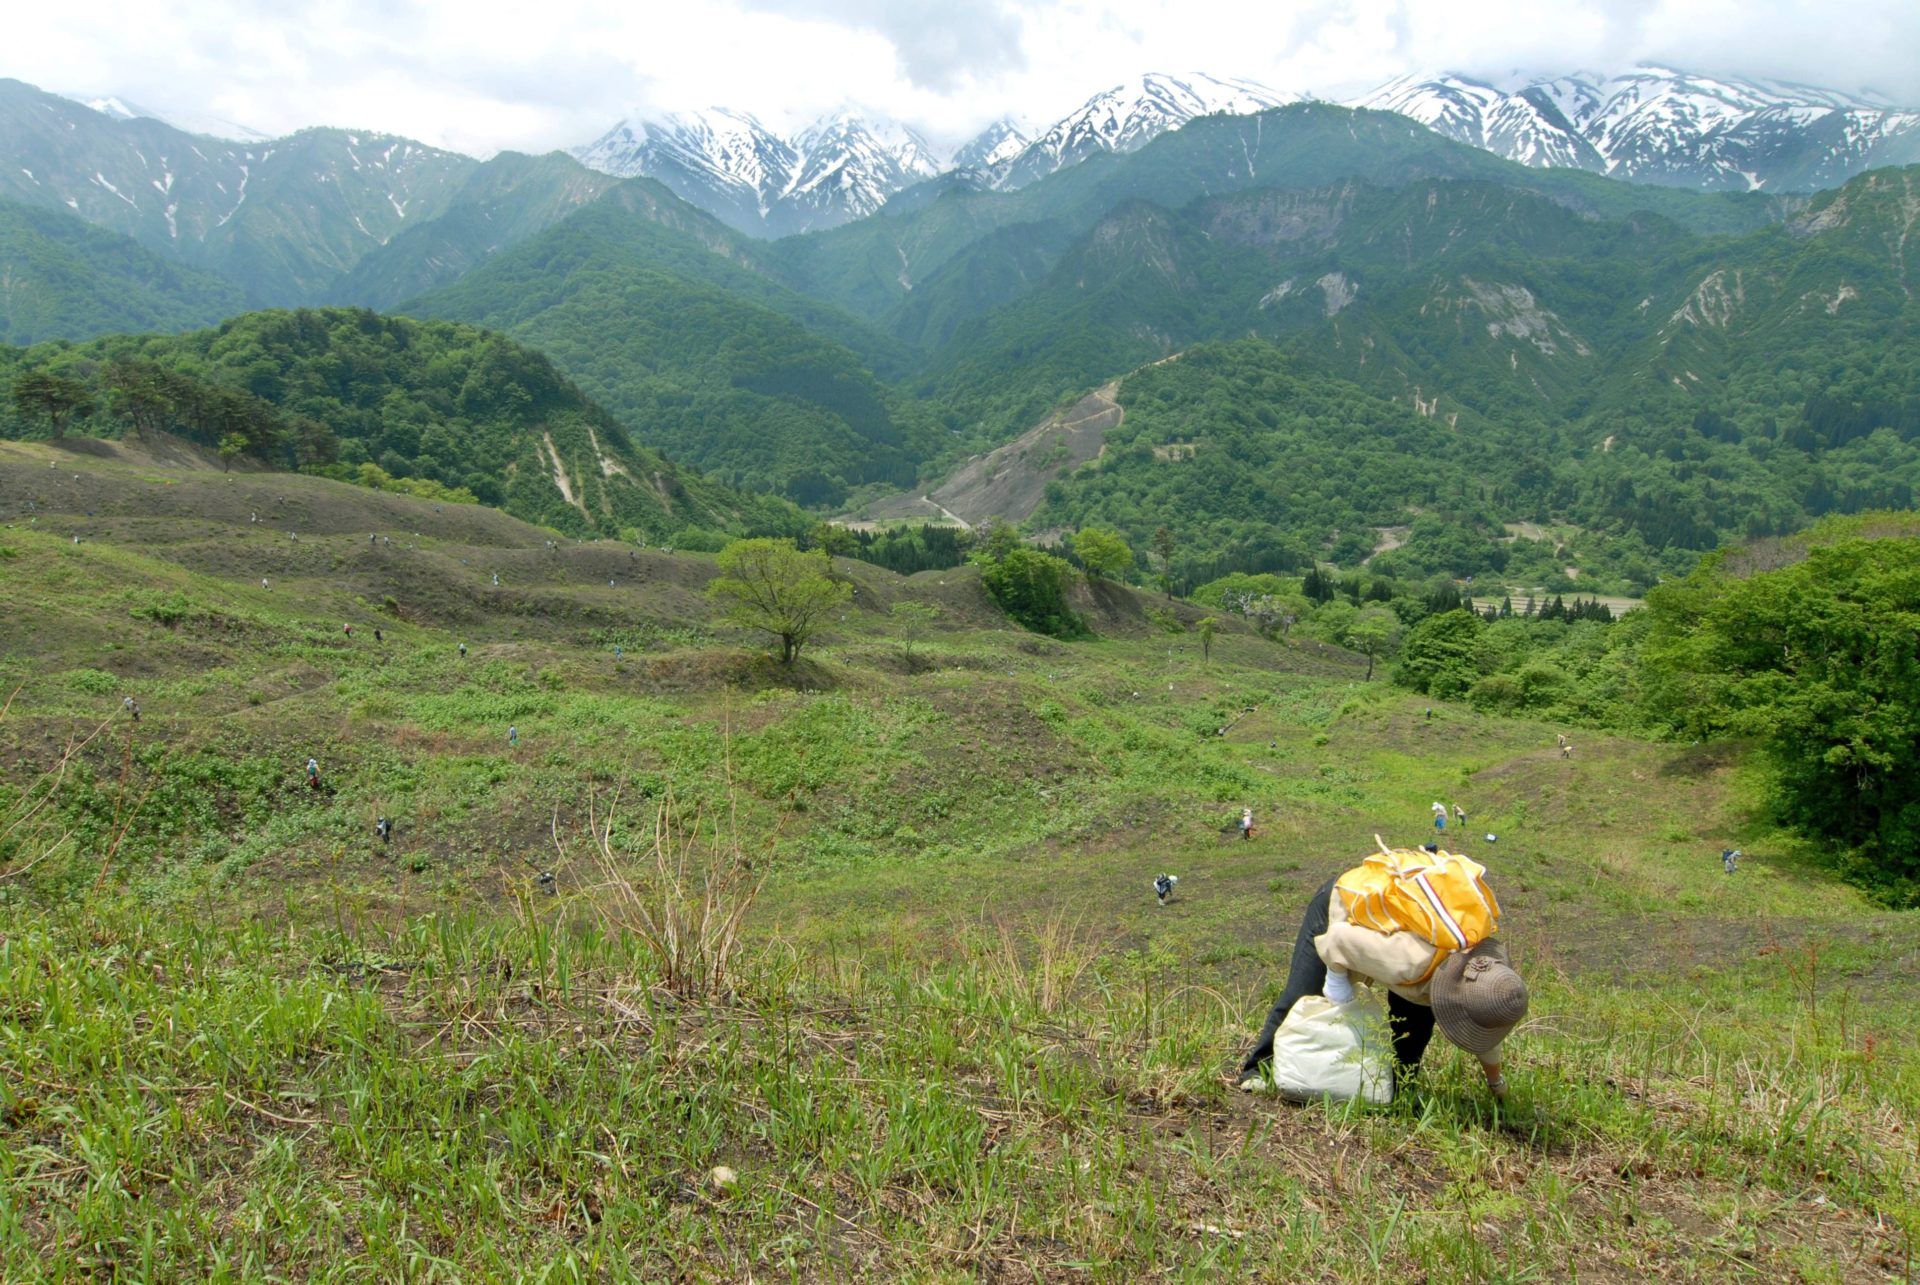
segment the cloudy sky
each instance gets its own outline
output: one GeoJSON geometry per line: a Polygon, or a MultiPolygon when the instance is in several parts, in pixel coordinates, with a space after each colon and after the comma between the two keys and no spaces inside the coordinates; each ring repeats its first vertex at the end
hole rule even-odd
{"type": "Polygon", "coordinates": [[[1920,4],[1912,0],[1849,0],[1841,22],[1827,0],[1263,0],[616,0],[314,0],[289,18],[284,0],[96,0],[88,4],[20,4],[8,16],[0,73],[59,92],[112,93],[183,123],[216,117],[276,135],[311,123],[383,129],[481,156],[502,148],[541,150],[587,142],[626,113],[724,105],[753,111],[776,128],[849,104],[915,122],[940,141],[955,141],[1003,112],[1049,122],[1092,94],[1141,72],[1200,70],[1332,98],[1350,97],[1404,72],[1452,69],[1493,78],[1526,70],[1620,69],[1646,59],[1694,69],[1788,78],[1920,105],[1920,4]]]}

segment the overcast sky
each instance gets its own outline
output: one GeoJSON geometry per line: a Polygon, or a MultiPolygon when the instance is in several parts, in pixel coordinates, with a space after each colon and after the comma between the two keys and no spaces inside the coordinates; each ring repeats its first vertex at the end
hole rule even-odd
{"type": "Polygon", "coordinates": [[[228,119],[274,135],[315,123],[384,130],[481,156],[503,148],[543,150],[588,142],[626,113],[722,105],[750,110],[778,129],[846,104],[905,119],[948,143],[1009,111],[1044,124],[1103,89],[1141,72],[1199,70],[1335,99],[1356,95],[1400,73],[1449,69],[1495,78],[1515,71],[1618,70],[1647,59],[1691,69],[1788,78],[1920,105],[1920,0],[1850,0],[1842,9],[1820,0],[1318,0],[1210,3],[1205,0],[577,0],[314,0],[290,18],[284,0],[95,0],[87,4],[23,3],[9,7],[0,73],[58,92],[114,93],[167,117],[228,119]]]}

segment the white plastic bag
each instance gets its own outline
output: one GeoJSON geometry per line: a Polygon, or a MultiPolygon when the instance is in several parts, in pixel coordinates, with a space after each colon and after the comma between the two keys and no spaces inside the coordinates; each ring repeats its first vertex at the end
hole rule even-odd
{"type": "Polygon", "coordinates": [[[1361,1099],[1371,1104],[1386,1104],[1392,1100],[1393,1080],[1391,1046],[1384,1005],[1370,989],[1362,988],[1354,1002],[1339,1006],[1319,995],[1304,996],[1295,1003],[1274,1037],[1271,1070],[1274,1089],[1290,1101],[1361,1099]]]}

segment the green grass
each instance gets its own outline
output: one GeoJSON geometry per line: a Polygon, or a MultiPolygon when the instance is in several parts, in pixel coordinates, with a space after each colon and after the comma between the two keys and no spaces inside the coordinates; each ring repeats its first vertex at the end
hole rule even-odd
{"type": "Polygon", "coordinates": [[[1098,641],[1065,645],[996,627],[972,580],[954,571],[905,580],[865,567],[846,621],[786,675],[714,626],[697,591],[712,563],[667,557],[604,581],[626,553],[519,527],[455,529],[473,516],[396,508],[417,556],[396,566],[365,559],[367,511],[349,510],[330,531],[318,485],[296,549],[232,515],[143,511],[109,465],[62,460],[100,489],[91,521],[49,503],[40,448],[0,457],[0,581],[15,609],[0,624],[0,679],[15,695],[0,730],[0,830],[31,807],[69,742],[88,736],[42,810],[0,842],[0,1280],[975,1279],[1912,1280],[1920,1221],[1920,1061],[1910,1034],[1920,916],[1878,911],[1762,818],[1758,779],[1736,748],[1664,746],[1585,733],[1563,762],[1550,726],[1483,716],[1357,681],[1365,664],[1223,633],[1211,661],[1143,619],[1103,618],[1098,641]],[[1305,894],[1374,843],[1425,838],[1430,800],[1461,801],[1535,1005],[1509,1050],[1513,1098],[1492,1104],[1468,1058],[1436,1044],[1416,1089],[1386,1109],[1292,1108],[1231,1089],[1229,1073],[1279,984],[1305,894]],[[664,898],[643,859],[661,798],[737,846],[760,889],[739,952],[719,989],[672,987],[633,907],[664,898]],[[886,612],[902,596],[940,602],[942,619],[909,665],[886,612]],[[1158,908],[1147,885],[1162,868],[1182,876],[1177,899],[1158,908]],[[1229,833],[1243,802],[1257,809],[1254,843],[1229,833]],[[301,788],[308,752],[322,760],[327,792],[301,788]],[[1731,842],[1749,858],[1730,880],[1716,857],[1731,842]],[[143,700],[137,730],[116,714],[123,691],[143,700]],[[390,849],[371,833],[380,814],[400,822],[390,849]],[[404,618],[376,610],[397,585],[404,618]],[[271,590],[251,570],[272,551],[271,590]]]}

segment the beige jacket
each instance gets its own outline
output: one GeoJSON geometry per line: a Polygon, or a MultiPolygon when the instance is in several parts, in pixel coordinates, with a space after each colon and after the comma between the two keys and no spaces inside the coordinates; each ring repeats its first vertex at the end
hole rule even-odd
{"type": "MultiPolygon", "coordinates": [[[[1384,933],[1349,922],[1343,899],[1338,894],[1329,897],[1329,928],[1314,939],[1316,950],[1330,971],[1343,973],[1353,981],[1382,986],[1415,1003],[1430,1006],[1430,978],[1446,953],[1411,932],[1384,933]]],[[[1504,962],[1508,957],[1496,941],[1498,956],[1504,962]]]]}

